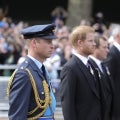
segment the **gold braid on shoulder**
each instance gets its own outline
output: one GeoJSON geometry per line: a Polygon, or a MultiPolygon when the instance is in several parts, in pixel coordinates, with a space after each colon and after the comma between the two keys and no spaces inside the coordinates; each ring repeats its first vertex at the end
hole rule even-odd
{"type": "MultiPolygon", "coordinates": [[[[42,109],[42,112],[41,112],[33,117],[28,117],[27,120],[34,120],[38,118],[43,115],[48,105],[52,103],[51,102],[49,91],[49,87],[47,83],[46,84],[46,80],[44,80],[42,81],[45,94],[45,99],[44,100],[40,99],[40,97],[37,90],[35,81],[29,69],[27,67],[26,70],[28,72],[32,86],[35,98],[35,99],[37,106],[32,110],[28,112],[28,116],[32,115],[33,113],[34,115],[34,111],[35,113],[38,109],[42,109]]],[[[17,70],[16,69],[10,78],[7,89],[7,94],[9,97],[10,89],[11,85],[14,77],[17,70]]]]}
{"type": "Polygon", "coordinates": [[[10,90],[10,88],[12,84],[13,79],[17,71],[17,69],[16,69],[11,76],[8,82],[7,91],[7,96],[9,96],[10,90]]]}

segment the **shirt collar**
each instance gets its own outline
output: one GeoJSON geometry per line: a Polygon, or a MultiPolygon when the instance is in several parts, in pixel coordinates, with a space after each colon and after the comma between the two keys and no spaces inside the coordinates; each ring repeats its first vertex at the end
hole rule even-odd
{"type": "Polygon", "coordinates": [[[79,54],[75,51],[72,53],[79,58],[86,66],[87,64],[88,58],[83,56],[79,54]]]}
{"type": "Polygon", "coordinates": [[[99,67],[101,63],[101,61],[100,60],[91,55],[89,57],[93,59],[96,63],[99,67]]]}
{"type": "Polygon", "coordinates": [[[89,58],[93,59],[94,61],[97,65],[102,72],[103,70],[102,71],[101,61],[100,60],[91,55],[89,55],[89,58]]]}
{"type": "Polygon", "coordinates": [[[42,65],[42,63],[33,57],[29,55],[27,56],[32,59],[39,69],[41,69],[42,65]]]}

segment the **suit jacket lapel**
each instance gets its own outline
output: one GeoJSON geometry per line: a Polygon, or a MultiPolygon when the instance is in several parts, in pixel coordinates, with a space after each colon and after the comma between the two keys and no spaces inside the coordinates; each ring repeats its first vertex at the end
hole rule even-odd
{"type": "Polygon", "coordinates": [[[87,68],[81,60],[75,56],[73,56],[74,58],[72,59],[75,59],[78,65],[78,66],[83,73],[91,89],[98,98],[100,98],[98,91],[97,91],[95,86],[95,82],[92,75],[90,74],[87,68]]]}
{"type": "MultiPolygon", "coordinates": [[[[112,54],[113,52],[116,57],[118,61],[120,57],[120,51],[113,45],[110,50],[112,54]]],[[[120,64],[120,62],[117,63],[120,64]]]]}
{"type": "Polygon", "coordinates": [[[112,79],[110,76],[110,73],[108,67],[107,68],[104,64],[103,69],[103,70],[105,74],[104,74],[107,79],[106,83],[107,81],[106,85],[107,84],[106,88],[107,87],[109,91],[114,90],[112,79]],[[109,85],[108,86],[108,84],[109,84],[109,85]]]}
{"type": "Polygon", "coordinates": [[[120,57],[120,51],[113,45],[111,49],[113,49],[113,51],[115,51],[117,55],[119,55],[120,57]]]}
{"type": "Polygon", "coordinates": [[[101,89],[102,93],[104,96],[102,97],[105,97],[104,89],[103,86],[105,86],[109,92],[111,92],[111,88],[112,88],[111,84],[112,84],[111,80],[108,75],[106,71],[105,67],[101,69],[103,69],[103,72],[101,72],[101,71],[95,62],[90,58],[89,58],[92,63],[97,70],[98,68],[100,76],[99,79],[101,85],[101,89]],[[108,81],[108,79],[109,79],[109,80],[108,81]]]}

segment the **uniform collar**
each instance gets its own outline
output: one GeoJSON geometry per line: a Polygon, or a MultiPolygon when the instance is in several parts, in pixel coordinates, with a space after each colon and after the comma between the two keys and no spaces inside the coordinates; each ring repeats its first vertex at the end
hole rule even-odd
{"type": "Polygon", "coordinates": [[[29,55],[27,55],[28,57],[32,59],[39,69],[41,70],[42,64],[42,63],[33,57],[29,55]]]}

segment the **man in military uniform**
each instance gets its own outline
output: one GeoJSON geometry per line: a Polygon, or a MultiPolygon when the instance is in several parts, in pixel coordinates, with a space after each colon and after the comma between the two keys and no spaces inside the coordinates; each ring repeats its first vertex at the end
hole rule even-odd
{"type": "Polygon", "coordinates": [[[10,106],[8,115],[10,120],[54,120],[53,116],[56,104],[56,101],[54,95],[52,91],[51,85],[48,73],[43,64],[44,60],[49,57],[50,57],[53,51],[53,48],[52,39],[55,39],[56,37],[54,34],[55,25],[53,24],[47,24],[43,25],[36,25],[23,29],[21,32],[26,40],[27,41],[28,49],[28,54],[24,62],[20,65],[19,66],[12,75],[9,81],[8,86],[7,92],[9,96],[9,104],[10,106]]]}

